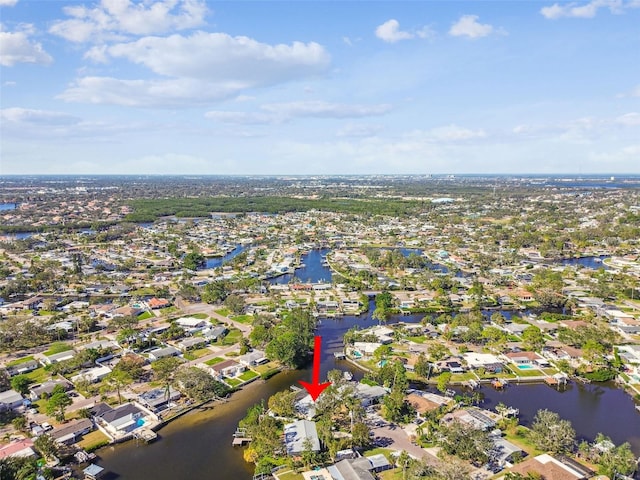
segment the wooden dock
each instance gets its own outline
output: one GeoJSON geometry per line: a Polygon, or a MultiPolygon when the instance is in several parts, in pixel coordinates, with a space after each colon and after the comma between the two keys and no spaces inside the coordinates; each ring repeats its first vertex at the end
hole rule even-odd
{"type": "Polygon", "coordinates": [[[145,428],[133,432],[133,436],[137,439],[141,439],[147,443],[149,443],[157,439],[157,433],[152,430],[145,428]]]}

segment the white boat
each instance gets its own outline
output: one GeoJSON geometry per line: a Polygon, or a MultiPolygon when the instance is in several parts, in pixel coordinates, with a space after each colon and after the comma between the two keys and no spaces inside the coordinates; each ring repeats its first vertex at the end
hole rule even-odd
{"type": "Polygon", "coordinates": [[[351,372],[347,371],[344,371],[343,373],[343,377],[347,380],[352,380],[353,376],[351,372]]]}

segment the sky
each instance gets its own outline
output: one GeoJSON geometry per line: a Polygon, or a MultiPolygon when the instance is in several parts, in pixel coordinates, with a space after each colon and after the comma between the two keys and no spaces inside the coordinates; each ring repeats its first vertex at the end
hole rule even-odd
{"type": "Polygon", "coordinates": [[[640,173],[640,0],[540,1],[356,1],[297,1],[103,0],[80,2],[64,0],[0,0],[0,174],[389,174],[540,173],[545,174],[640,173]]]}

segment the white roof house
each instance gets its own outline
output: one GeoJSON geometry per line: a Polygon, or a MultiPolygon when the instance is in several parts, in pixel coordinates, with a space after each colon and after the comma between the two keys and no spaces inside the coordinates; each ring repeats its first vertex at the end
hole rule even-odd
{"type": "Polygon", "coordinates": [[[311,449],[315,452],[320,451],[320,441],[317,432],[315,422],[304,420],[298,420],[298,421],[285,425],[284,430],[285,442],[286,450],[289,455],[296,455],[302,453],[305,449],[305,441],[308,439],[311,443],[311,449]]]}

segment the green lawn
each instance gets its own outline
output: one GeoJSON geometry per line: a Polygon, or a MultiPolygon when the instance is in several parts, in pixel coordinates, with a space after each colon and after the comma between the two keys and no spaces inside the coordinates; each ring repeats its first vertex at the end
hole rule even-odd
{"type": "Polygon", "coordinates": [[[243,372],[238,378],[242,380],[244,382],[246,382],[255,378],[259,376],[256,372],[250,370],[246,370],[248,371],[243,372]]]}
{"type": "Polygon", "coordinates": [[[220,357],[216,357],[204,362],[207,365],[211,366],[224,361],[224,359],[220,357]]]}
{"type": "Polygon", "coordinates": [[[46,356],[54,355],[55,354],[60,353],[74,349],[71,346],[65,343],[61,342],[56,342],[52,344],[51,344],[49,348],[44,354],[46,356]]]}
{"type": "Polygon", "coordinates": [[[196,314],[192,314],[191,317],[194,318],[198,319],[203,320],[207,319],[209,316],[205,313],[194,313],[196,314]]]}
{"type": "Polygon", "coordinates": [[[226,383],[230,386],[232,387],[236,387],[240,385],[242,382],[239,380],[235,378],[225,378],[224,381],[226,383]]]}
{"type": "Polygon", "coordinates": [[[36,383],[40,383],[44,382],[48,377],[49,379],[49,372],[46,371],[44,367],[42,367],[33,371],[26,374],[25,374],[32,382],[36,383]]]}
{"type": "Polygon", "coordinates": [[[424,341],[427,341],[427,337],[425,336],[411,336],[406,338],[409,342],[413,342],[418,344],[422,344],[426,342],[424,341]]]}
{"type": "Polygon", "coordinates": [[[200,348],[202,349],[198,349],[186,352],[183,356],[188,360],[195,360],[213,352],[207,348],[200,348]]]}
{"type": "Polygon", "coordinates": [[[34,356],[24,356],[26,357],[19,358],[7,363],[6,366],[9,367],[17,365],[28,362],[29,361],[34,360],[34,356]]]}
{"type": "Polygon", "coordinates": [[[231,313],[229,309],[225,308],[222,308],[217,310],[216,309],[216,313],[220,314],[218,315],[226,316],[228,317],[230,313],[231,313]]]}
{"type": "Polygon", "coordinates": [[[281,480],[303,480],[304,478],[302,475],[291,470],[283,473],[278,473],[277,477],[281,480]]]}
{"type": "Polygon", "coordinates": [[[231,316],[232,320],[245,324],[250,324],[252,323],[254,318],[253,315],[238,315],[232,317],[231,316]]]}
{"type": "Polygon", "coordinates": [[[242,332],[239,330],[235,328],[231,328],[228,333],[222,340],[221,344],[227,346],[233,345],[239,342],[242,337],[242,332]]]}
{"type": "Polygon", "coordinates": [[[521,370],[515,366],[509,365],[508,368],[516,375],[522,377],[531,377],[544,376],[545,374],[544,372],[536,368],[528,369],[521,370]]]}
{"type": "Polygon", "coordinates": [[[83,436],[82,440],[78,443],[79,447],[89,452],[109,443],[109,439],[99,430],[95,430],[83,436]]]}
{"type": "Polygon", "coordinates": [[[145,311],[137,317],[139,321],[140,320],[144,320],[155,317],[154,316],[153,313],[149,312],[150,311],[145,311]]]}

